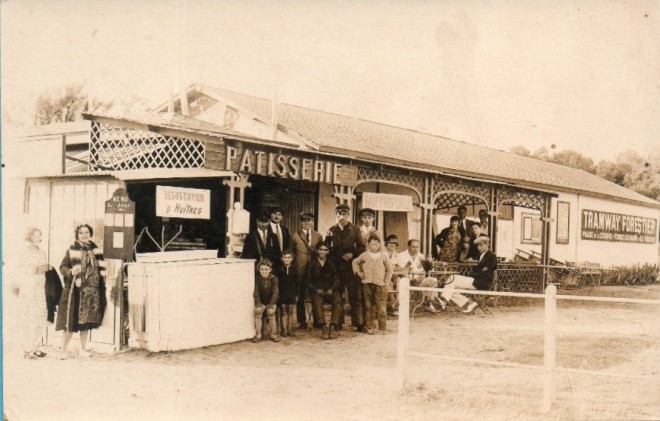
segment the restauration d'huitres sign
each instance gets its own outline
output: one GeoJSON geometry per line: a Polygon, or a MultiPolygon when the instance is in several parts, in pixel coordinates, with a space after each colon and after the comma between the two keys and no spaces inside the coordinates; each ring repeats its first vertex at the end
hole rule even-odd
{"type": "Polygon", "coordinates": [[[657,236],[657,220],[653,218],[649,218],[630,215],[584,209],[582,213],[581,239],[607,241],[615,241],[645,243],[655,243],[657,236]]]}

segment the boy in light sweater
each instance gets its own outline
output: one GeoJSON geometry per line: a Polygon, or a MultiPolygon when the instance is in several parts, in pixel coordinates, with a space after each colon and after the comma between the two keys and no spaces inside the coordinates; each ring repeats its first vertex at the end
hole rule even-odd
{"type": "Polygon", "coordinates": [[[393,272],[393,267],[388,257],[380,251],[381,246],[380,239],[377,234],[371,234],[368,240],[368,250],[358,256],[352,263],[354,272],[359,275],[362,281],[363,294],[366,313],[366,330],[368,334],[375,334],[374,319],[374,307],[376,310],[378,321],[378,332],[384,335],[387,331],[386,325],[387,317],[386,311],[387,295],[387,286],[391,279],[393,272]]]}

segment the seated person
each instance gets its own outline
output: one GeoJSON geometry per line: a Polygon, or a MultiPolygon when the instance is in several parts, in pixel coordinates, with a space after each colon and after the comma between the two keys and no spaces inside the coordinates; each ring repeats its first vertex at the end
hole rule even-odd
{"type": "Polygon", "coordinates": [[[339,328],[340,309],[342,301],[339,290],[339,274],[332,262],[327,258],[330,250],[329,242],[319,241],[316,246],[316,257],[311,259],[307,266],[305,279],[312,298],[312,304],[315,312],[323,322],[322,327],[322,337],[332,339],[333,335],[338,334],[339,328]],[[328,303],[332,305],[330,326],[325,322],[323,308],[323,303],[328,303]]]}
{"type": "Polygon", "coordinates": [[[461,289],[490,290],[493,282],[495,271],[497,267],[497,259],[496,254],[489,250],[489,238],[486,236],[481,236],[474,241],[477,246],[480,254],[478,258],[478,263],[474,268],[472,277],[457,275],[452,275],[445,286],[441,296],[446,301],[452,301],[461,309],[465,306],[464,313],[472,313],[479,304],[458,293],[452,292],[456,288],[461,289]]]}
{"type": "Polygon", "coordinates": [[[469,248],[467,252],[467,257],[465,261],[471,262],[472,261],[477,261],[480,257],[480,253],[477,247],[476,240],[481,237],[485,237],[486,235],[482,233],[481,228],[481,223],[472,223],[470,230],[470,243],[469,248]]]}
{"type": "MultiPolygon", "coordinates": [[[[420,240],[412,239],[408,241],[408,249],[399,254],[399,260],[398,264],[403,267],[409,269],[411,285],[423,287],[437,287],[438,283],[437,279],[425,276],[426,272],[423,267],[422,263],[425,259],[425,256],[419,252],[420,246],[420,240]]],[[[437,312],[431,301],[437,301],[444,305],[438,298],[437,292],[433,292],[423,291],[422,298],[425,304],[425,308],[430,312],[435,313],[437,312]]]]}
{"type": "Polygon", "coordinates": [[[276,307],[279,295],[278,278],[271,273],[273,264],[269,259],[261,259],[258,263],[258,272],[255,277],[254,304],[255,302],[255,320],[256,336],[252,339],[255,343],[262,340],[263,318],[267,319],[270,332],[270,337],[273,342],[279,342],[276,315],[276,307]]]}

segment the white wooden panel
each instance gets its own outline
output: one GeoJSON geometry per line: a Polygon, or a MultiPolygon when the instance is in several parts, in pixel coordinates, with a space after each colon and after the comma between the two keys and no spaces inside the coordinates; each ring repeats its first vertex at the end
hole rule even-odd
{"type": "Polygon", "coordinates": [[[87,223],[84,213],[85,211],[85,200],[86,202],[84,184],[79,182],[74,185],[74,225],[77,226],[81,224],[87,223]]]}
{"type": "MultiPolygon", "coordinates": [[[[152,351],[179,350],[232,342],[251,338],[255,334],[253,308],[254,262],[226,259],[165,263],[136,263],[129,266],[129,307],[140,305],[146,295],[146,341],[140,342],[133,339],[141,336],[131,330],[131,346],[143,347],[152,351]],[[146,294],[133,294],[131,285],[146,282],[146,294]]],[[[134,323],[129,323],[133,330],[134,323]]]]}

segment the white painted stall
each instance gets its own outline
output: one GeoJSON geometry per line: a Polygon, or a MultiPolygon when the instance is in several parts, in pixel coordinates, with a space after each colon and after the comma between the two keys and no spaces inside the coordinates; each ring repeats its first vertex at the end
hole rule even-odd
{"type": "Polygon", "coordinates": [[[129,346],[154,351],[174,351],[234,342],[251,338],[255,335],[254,314],[254,260],[200,258],[189,260],[181,254],[177,257],[176,252],[161,253],[172,261],[158,261],[133,263],[128,266],[129,336],[129,346]]]}

